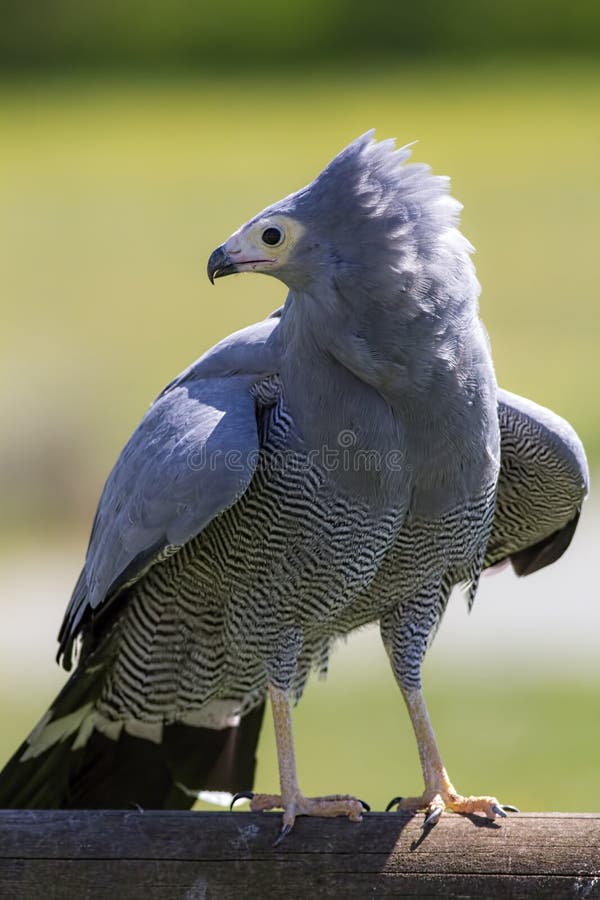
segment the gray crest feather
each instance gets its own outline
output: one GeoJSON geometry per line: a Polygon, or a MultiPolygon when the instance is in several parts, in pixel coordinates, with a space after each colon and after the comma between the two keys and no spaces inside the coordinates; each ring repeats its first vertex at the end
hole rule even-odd
{"type": "MultiPolygon", "coordinates": [[[[396,149],[392,138],[377,143],[371,129],[342,150],[308,186],[290,198],[300,219],[318,219],[320,229],[334,234],[344,256],[349,259],[359,250],[363,264],[370,247],[379,259],[385,245],[392,259],[405,247],[409,238],[414,235],[423,246],[442,231],[457,224],[462,205],[449,196],[449,179],[444,176],[434,176],[426,164],[406,164],[411,154],[410,144],[396,149]]],[[[470,249],[468,242],[464,241],[464,247],[470,249]]]]}
{"type": "MultiPolygon", "coordinates": [[[[409,162],[410,144],[396,149],[392,139],[376,142],[371,131],[359,137],[340,152],[309,185],[261,212],[252,222],[277,214],[290,215],[303,225],[311,247],[328,247],[324,263],[315,276],[320,299],[327,279],[333,280],[339,295],[378,306],[378,318],[385,303],[391,303],[398,327],[404,321],[425,315],[439,319],[466,315],[476,315],[479,286],[470,257],[473,248],[457,228],[462,205],[450,196],[450,183],[447,177],[432,174],[429,165],[409,162]]],[[[297,266],[305,273],[313,264],[312,258],[297,258],[297,266]]]]}

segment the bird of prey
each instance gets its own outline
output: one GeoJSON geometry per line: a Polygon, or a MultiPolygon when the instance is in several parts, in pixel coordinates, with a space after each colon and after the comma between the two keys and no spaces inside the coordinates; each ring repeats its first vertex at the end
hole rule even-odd
{"type": "Polygon", "coordinates": [[[314,668],[323,670],[336,639],[367,623],[378,622],[391,667],[411,716],[424,776],[423,794],[391,802],[402,809],[424,810],[429,825],[447,808],[459,813],[481,812],[490,819],[507,814],[495,796],[461,796],[445,771],[425,705],[420,680],[421,662],[455,585],[464,584],[472,604],[482,569],[509,559],[518,574],[526,575],[556,560],[569,545],[589,483],[583,447],[569,424],[545,408],[497,388],[488,340],[477,311],[479,290],[467,242],[457,228],[460,205],[449,196],[448,180],[408,161],[409,151],[367,133],[350,144],[306,187],[261,211],[213,252],[208,263],[209,280],[247,271],[278,278],[289,290],[284,306],[274,316],[223,339],[167,386],[150,408],[122,452],[102,492],[84,565],[61,628],[59,657],[69,671],[76,650],[77,666],[58,698],[0,775],[0,805],[11,807],[101,807],[190,808],[199,790],[249,791],[253,780],[256,744],[266,698],[271,698],[279,763],[280,795],[250,794],[252,810],[283,808],[282,834],[289,832],[298,814],[360,818],[365,804],[349,794],[307,798],[298,785],[290,711],[314,668]]]}

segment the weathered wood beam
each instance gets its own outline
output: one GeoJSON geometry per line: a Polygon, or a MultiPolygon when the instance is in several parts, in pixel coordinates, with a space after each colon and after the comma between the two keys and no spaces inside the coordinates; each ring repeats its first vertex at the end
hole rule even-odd
{"type": "Polygon", "coordinates": [[[0,811],[0,897],[21,900],[138,900],[227,900],[231,898],[357,898],[394,896],[484,898],[600,898],[600,814],[519,814],[494,825],[479,817],[464,818],[448,814],[427,835],[421,830],[422,816],[411,818],[404,814],[368,814],[359,825],[343,820],[298,819],[293,833],[275,848],[281,820],[277,814],[113,811],[17,811],[0,811]]]}

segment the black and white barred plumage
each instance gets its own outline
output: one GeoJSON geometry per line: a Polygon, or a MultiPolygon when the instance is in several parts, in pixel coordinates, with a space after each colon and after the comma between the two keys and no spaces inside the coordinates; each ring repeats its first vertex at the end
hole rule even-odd
{"type": "Polygon", "coordinates": [[[268,679],[300,697],[310,670],[325,665],[333,640],[397,610],[404,664],[417,672],[430,632],[441,618],[450,588],[460,582],[478,579],[493,514],[495,486],[469,508],[454,509],[436,521],[423,520],[395,507],[372,514],[366,504],[354,502],[333,489],[325,470],[301,453],[290,451],[289,431],[293,428],[277,379],[270,379],[270,397],[259,383],[256,393],[261,451],[254,477],[244,496],[178,552],[151,569],[131,590],[128,606],[117,626],[115,661],[107,672],[97,707],[99,728],[110,728],[113,722],[159,723],[218,724],[244,714],[264,700],[268,679]]]}

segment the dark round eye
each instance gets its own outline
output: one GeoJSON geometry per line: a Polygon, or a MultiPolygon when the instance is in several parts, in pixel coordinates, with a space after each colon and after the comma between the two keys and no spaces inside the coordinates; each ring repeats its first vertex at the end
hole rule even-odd
{"type": "Polygon", "coordinates": [[[277,246],[283,239],[283,233],[279,228],[271,226],[264,230],[261,237],[263,242],[264,243],[270,246],[277,246]]]}

